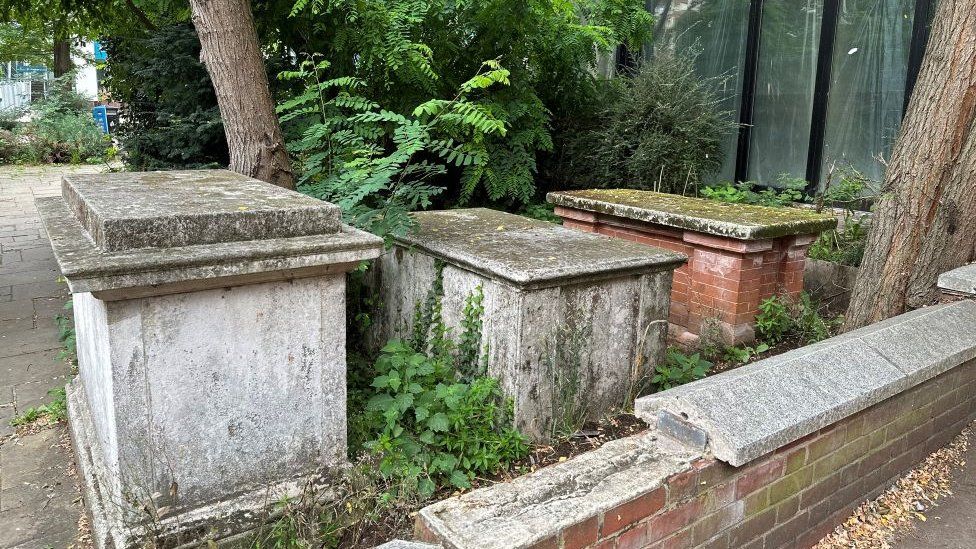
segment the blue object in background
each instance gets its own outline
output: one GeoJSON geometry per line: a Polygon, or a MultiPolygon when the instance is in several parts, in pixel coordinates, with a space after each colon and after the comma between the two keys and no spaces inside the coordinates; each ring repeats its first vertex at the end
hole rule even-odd
{"type": "Polygon", "coordinates": [[[109,133],[109,127],[107,109],[103,104],[102,106],[95,106],[92,110],[94,119],[99,128],[105,133],[109,133]]]}
{"type": "Polygon", "coordinates": [[[98,41],[94,41],[93,43],[94,61],[107,61],[107,52],[103,49],[98,41]]]}

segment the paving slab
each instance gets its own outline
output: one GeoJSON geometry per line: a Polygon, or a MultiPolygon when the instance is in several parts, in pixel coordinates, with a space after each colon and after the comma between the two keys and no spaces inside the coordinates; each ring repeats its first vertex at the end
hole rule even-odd
{"type": "Polygon", "coordinates": [[[0,168],[0,548],[62,548],[72,546],[78,534],[77,524],[82,511],[65,427],[61,425],[18,436],[8,422],[28,408],[50,402],[49,390],[65,384],[70,374],[67,365],[58,357],[61,347],[54,317],[64,312],[63,306],[67,298],[67,287],[57,281],[60,274],[34,204],[35,198],[59,194],[62,174],[69,172],[96,172],[98,167],[85,167],[0,168]]]}

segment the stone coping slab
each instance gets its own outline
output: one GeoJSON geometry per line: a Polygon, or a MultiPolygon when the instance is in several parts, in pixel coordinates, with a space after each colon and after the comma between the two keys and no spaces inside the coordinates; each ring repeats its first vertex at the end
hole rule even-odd
{"type": "Polygon", "coordinates": [[[969,295],[976,295],[976,262],[941,274],[938,279],[938,287],[944,290],[969,295]]]}
{"type": "Polygon", "coordinates": [[[707,448],[717,458],[737,467],[932,378],[954,367],[976,358],[976,302],[966,300],[918,310],[808,346],[698,381],[637,399],[635,406],[636,415],[691,444],[699,444],[702,433],[707,439],[707,448]]]}
{"type": "Polygon", "coordinates": [[[609,442],[599,448],[510,481],[483,488],[438,502],[424,508],[420,512],[428,528],[452,547],[488,549],[511,549],[549,546],[536,544],[545,541],[552,533],[564,530],[589,518],[612,510],[620,504],[641,497],[673,475],[686,470],[689,464],[702,455],[652,431],[609,442]]]}
{"type": "Polygon", "coordinates": [[[189,171],[127,172],[100,174],[66,174],[62,181],[62,195],[96,245],[107,252],[151,247],[166,248],[192,245],[337,233],[341,226],[341,212],[337,206],[227,170],[194,170],[189,171]]]}
{"type": "Polygon", "coordinates": [[[37,198],[36,205],[51,241],[55,256],[72,292],[96,292],[180,283],[191,281],[281,272],[283,278],[301,269],[310,270],[335,265],[353,265],[357,262],[378,257],[382,250],[382,238],[344,225],[339,232],[287,238],[271,238],[234,242],[225,242],[166,248],[146,248],[117,251],[106,251],[97,246],[61,197],[37,198]]]}
{"type": "Polygon", "coordinates": [[[414,217],[418,224],[417,230],[396,240],[400,245],[421,250],[445,262],[518,287],[542,287],[560,285],[579,279],[591,280],[630,273],[641,273],[670,269],[688,260],[682,254],[609,237],[577,231],[551,223],[484,208],[417,212],[414,217]]]}
{"type": "Polygon", "coordinates": [[[805,234],[816,234],[837,226],[836,216],[821,214],[797,208],[775,208],[753,205],[726,203],[713,200],[648,191],[619,189],[595,189],[588,190],[549,192],[546,201],[557,206],[611,215],[634,220],[743,240],[755,240],[805,234]]]}

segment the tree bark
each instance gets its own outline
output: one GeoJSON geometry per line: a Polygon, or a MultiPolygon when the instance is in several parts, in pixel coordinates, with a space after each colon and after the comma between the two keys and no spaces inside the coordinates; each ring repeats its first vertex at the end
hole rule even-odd
{"type": "Polygon", "coordinates": [[[976,11],[969,0],[941,0],[934,19],[926,52],[900,135],[895,145],[875,211],[864,257],[853,291],[846,317],[845,329],[854,329],[935,302],[938,296],[936,282],[938,274],[972,261],[976,255],[976,11]]]}
{"type": "Polygon", "coordinates": [[[70,72],[72,68],[70,40],[66,39],[58,39],[54,41],[53,52],[53,72],[56,79],[70,72]]]}
{"type": "Polygon", "coordinates": [[[230,169],[238,172],[285,188],[294,189],[294,177],[273,102],[249,2],[245,0],[191,0],[192,18],[201,42],[201,61],[206,67],[215,89],[230,155],[230,169]]]}

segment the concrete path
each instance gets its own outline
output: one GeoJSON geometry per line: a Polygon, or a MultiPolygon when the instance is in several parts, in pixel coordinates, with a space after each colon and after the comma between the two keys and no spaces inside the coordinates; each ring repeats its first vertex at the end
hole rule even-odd
{"type": "Polygon", "coordinates": [[[923,522],[915,521],[915,530],[893,545],[894,549],[973,549],[976,545],[976,444],[971,444],[963,456],[966,465],[953,476],[951,487],[954,494],[939,501],[939,505],[926,512],[927,520],[923,522]]]}
{"type": "Polygon", "coordinates": [[[67,287],[57,281],[59,272],[34,205],[34,197],[59,195],[61,175],[67,171],[99,171],[99,166],[78,167],[0,167],[0,548],[63,548],[75,545],[82,508],[75,480],[70,448],[64,426],[58,425],[19,436],[9,424],[10,419],[30,408],[50,401],[48,390],[64,385],[70,373],[68,365],[57,356],[61,349],[54,317],[61,313],[67,297],[67,287]]]}

